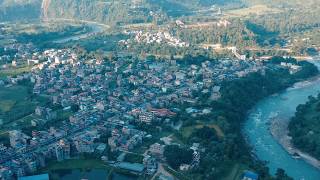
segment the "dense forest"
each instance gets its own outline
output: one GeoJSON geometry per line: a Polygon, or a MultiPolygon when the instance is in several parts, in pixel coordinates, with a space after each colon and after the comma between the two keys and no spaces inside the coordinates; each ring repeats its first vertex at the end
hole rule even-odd
{"type": "Polygon", "coordinates": [[[294,117],[290,120],[289,127],[290,135],[292,138],[292,142],[298,149],[302,150],[319,159],[320,159],[320,134],[319,130],[320,126],[320,93],[317,97],[309,97],[309,101],[305,104],[298,106],[294,117]]]}

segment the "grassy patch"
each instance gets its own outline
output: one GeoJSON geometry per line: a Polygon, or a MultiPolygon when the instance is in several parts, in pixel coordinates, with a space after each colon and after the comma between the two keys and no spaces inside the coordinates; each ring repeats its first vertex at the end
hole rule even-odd
{"type": "Polygon", "coordinates": [[[17,101],[9,100],[1,100],[0,103],[0,111],[2,111],[4,113],[9,112],[12,108],[16,102],[17,101]]]}
{"type": "Polygon", "coordinates": [[[180,180],[190,180],[192,179],[183,174],[177,171],[176,171],[169,167],[165,165],[163,165],[164,169],[168,172],[175,177],[180,180]]]}
{"type": "Polygon", "coordinates": [[[129,153],[127,154],[126,155],[124,161],[132,163],[143,163],[143,156],[141,155],[129,153]]]}
{"type": "Polygon", "coordinates": [[[224,180],[240,180],[241,178],[242,173],[247,169],[246,167],[240,164],[235,164],[228,175],[225,177],[221,179],[224,180]]]}
{"type": "Polygon", "coordinates": [[[18,86],[4,87],[0,88],[0,119],[2,119],[4,127],[8,127],[12,128],[18,124],[30,124],[31,119],[33,119],[29,117],[29,115],[34,112],[35,107],[38,105],[43,105],[47,103],[48,99],[44,97],[34,98],[32,98],[32,95],[30,91],[30,87],[29,86],[17,85],[18,86]]]}
{"type": "Polygon", "coordinates": [[[20,74],[26,73],[31,71],[32,67],[33,66],[27,66],[18,68],[13,68],[2,70],[0,72],[0,78],[3,78],[9,76],[16,76],[20,74]]]}
{"type": "Polygon", "coordinates": [[[43,171],[45,172],[58,170],[75,169],[83,169],[81,170],[90,169],[107,169],[110,167],[103,163],[103,161],[96,159],[69,159],[71,160],[66,160],[62,162],[58,162],[54,161],[49,163],[43,171]]]}
{"type": "Polygon", "coordinates": [[[255,5],[250,7],[245,8],[230,10],[226,12],[226,16],[229,17],[241,17],[248,16],[252,14],[261,15],[265,14],[278,13],[282,11],[276,8],[271,8],[266,5],[255,5]]]}
{"type": "Polygon", "coordinates": [[[202,124],[201,122],[201,124],[190,126],[184,127],[181,129],[181,133],[183,137],[184,138],[188,139],[192,134],[195,130],[203,128],[205,126],[206,126],[215,130],[216,134],[220,137],[224,137],[224,133],[223,132],[219,126],[214,124],[202,124]]]}

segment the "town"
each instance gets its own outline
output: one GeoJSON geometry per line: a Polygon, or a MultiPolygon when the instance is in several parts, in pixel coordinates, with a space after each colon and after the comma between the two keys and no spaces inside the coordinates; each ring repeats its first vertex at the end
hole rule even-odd
{"type": "MultiPolygon", "coordinates": [[[[41,52],[35,52],[29,56],[22,55],[19,63],[26,63],[33,66],[31,72],[13,77],[8,77],[7,81],[2,82],[2,86],[12,86],[26,80],[33,84],[33,95],[45,95],[49,97],[52,104],[67,112],[72,108],[74,113],[61,122],[51,123],[49,129],[32,130],[31,137],[18,129],[9,131],[10,147],[1,146],[0,160],[1,164],[0,177],[7,179],[33,174],[38,170],[46,166],[46,162],[52,160],[61,161],[72,158],[81,153],[96,154],[109,165],[135,173],[153,175],[157,172],[158,164],[164,161],[163,152],[166,145],[173,144],[168,136],[156,139],[143,154],[143,163],[134,163],[124,162],[122,156],[137,147],[142,145],[145,140],[152,139],[152,134],[139,129],[137,125],[145,124],[150,125],[156,124],[167,125],[173,128],[179,128],[182,122],[175,122],[175,116],[183,112],[195,117],[200,114],[209,114],[211,109],[198,109],[192,106],[181,109],[179,105],[185,102],[195,104],[199,97],[206,95],[213,101],[220,98],[220,86],[223,81],[243,77],[250,73],[262,71],[265,67],[260,61],[246,61],[226,59],[219,61],[206,61],[198,63],[184,64],[178,60],[160,61],[150,59],[140,60],[133,57],[117,57],[117,60],[93,59],[80,58],[72,49],[52,49],[41,52]],[[105,150],[108,146],[111,152],[122,152],[116,160],[109,160],[105,150]],[[108,137],[106,141],[102,141],[100,137],[108,137]]],[[[47,107],[38,106],[34,113],[37,118],[31,121],[34,127],[43,126],[57,117],[57,111],[47,107]]],[[[193,159],[191,164],[182,164],[180,170],[196,167],[200,160],[199,144],[194,144],[189,147],[193,152],[193,159]]]]}
{"type": "Polygon", "coordinates": [[[267,180],[320,179],[317,125],[315,121],[319,115],[319,63],[319,0],[294,0],[244,0],[222,1],[200,0],[59,0],[34,0],[24,1],[0,0],[0,180],[90,180],[95,179],[136,180],[267,180]]]}

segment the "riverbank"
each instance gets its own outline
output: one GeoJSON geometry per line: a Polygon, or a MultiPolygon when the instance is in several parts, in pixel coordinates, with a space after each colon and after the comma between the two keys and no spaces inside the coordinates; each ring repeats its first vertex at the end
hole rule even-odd
{"type": "MultiPolygon", "coordinates": [[[[289,136],[288,124],[289,126],[290,121],[290,117],[284,118],[280,118],[276,116],[270,119],[270,132],[272,135],[278,142],[293,158],[297,158],[297,159],[301,158],[308,163],[317,168],[320,170],[320,161],[314,157],[300,150],[293,145],[291,141],[292,139],[293,138],[289,136]]],[[[313,84],[314,83],[320,83],[320,76],[315,76],[317,77],[313,77],[306,81],[295,83],[292,88],[288,88],[287,90],[290,90],[304,88],[313,84]]],[[[287,99],[282,99],[285,100],[287,99]]]]}
{"type": "Polygon", "coordinates": [[[302,159],[313,166],[319,169],[320,171],[320,161],[308,154],[303,152],[296,148],[294,146],[291,142],[292,137],[291,137],[287,134],[289,133],[288,128],[289,121],[284,119],[280,120],[280,119],[275,118],[271,120],[270,127],[270,132],[277,142],[294,158],[298,159],[300,158],[302,159]]]}
{"type": "Polygon", "coordinates": [[[302,81],[294,84],[285,90],[264,99],[257,103],[249,113],[248,119],[244,125],[244,133],[247,138],[248,143],[252,146],[254,154],[262,161],[266,161],[271,173],[275,174],[278,168],[284,169],[289,176],[297,180],[306,179],[315,180],[320,179],[319,162],[307,154],[300,151],[292,146],[291,141],[291,137],[288,136],[288,131],[287,129],[290,118],[294,116],[298,105],[307,102],[310,95],[313,96],[317,95],[320,91],[320,78],[316,75],[306,81],[302,81]]]}

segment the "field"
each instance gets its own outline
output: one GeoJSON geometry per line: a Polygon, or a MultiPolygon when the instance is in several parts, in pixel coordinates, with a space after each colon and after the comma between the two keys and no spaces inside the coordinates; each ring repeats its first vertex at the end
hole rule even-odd
{"type": "Polygon", "coordinates": [[[184,127],[181,129],[181,133],[184,138],[189,138],[196,129],[200,129],[204,127],[204,126],[208,126],[210,128],[214,129],[216,133],[219,137],[224,137],[224,134],[220,127],[214,124],[207,124],[209,125],[201,124],[197,124],[199,125],[191,126],[184,127]]]}
{"type": "Polygon", "coordinates": [[[12,110],[16,106],[21,106],[25,105],[26,106],[31,105],[27,102],[25,102],[25,101],[28,96],[28,91],[27,87],[23,86],[13,86],[9,87],[2,87],[0,90],[0,100],[1,98],[0,107],[0,112],[2,113],[6,113],[12,110]]]}
{"type": "Polygon", "coordinates": [[[229,169],[231,170],[230,173],[225,177],[221,179],[223,180],[240,180],[242,175],[245,170],[248,170],[248,168],[244,165],[236,163],[235,164],[232,168],[229,169]]]}
{"type": "Polygon", "coordinates": [[[109,168],[108,166],[104,164],[101,160],[93,159],[69,159],[71,160],[66,160],[62,162],[57,162],[55,161],[51,163],[50,162],[43,171],[47,171],[62,170],[71,169],[69,170],[76,169],[81,169],[85,170],[86,169],[105,169],[109,168]]]}
{"type": "Polygon", "coordinates": [[[27,120],[29,123],[30,121],[29,115],[34,112],[34,110],[37,104],[45,104],[47,101],[47,99],[43,97],[37,97],[36,99],[32,99],[31,96],[30,91],[30,87],[21,85],[16,85],[18,86],[5,87],[1,87],[0,90],[0,119],[2,119],[3,126],[1,128],[10,126],[10,129],[18,124],[16,123],[25,124],[27,120]]]}
{"type": "Polygon", "coordinates": [[[16,68],[12,68],[5,70],[1,70],[0,73],[0,79],[8,76],[16,76],[20,74],[27,73],[25,72],[30,72],[30,71],[32,67],[30,66],[26,66],[24,67],[16,68]]]}
{"type": "Polygon", "coordinates": [[[256,5],[246,8],[236,9],[227,11],[226,14],[227,17],[243,17],[251,15],[251,14],[260,15],[273,13],[277,13],[281,12],[281,10],[276,8],[270,8],[266,5],[256,5]]]}

